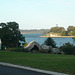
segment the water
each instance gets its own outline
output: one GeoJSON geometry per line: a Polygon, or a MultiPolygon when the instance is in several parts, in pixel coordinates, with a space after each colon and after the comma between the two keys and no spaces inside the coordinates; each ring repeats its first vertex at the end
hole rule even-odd
{"type": "MultiPolygon", "coordinates": [[[[31,41],[35,41],[40,44],[40,45],[44,43],[44,41],[48,38],[46,37],[38,37],[43,35],[41,34],[23,34],[24,37],[25,35],[25,39],[27,43],[30,43],[31,41]]],[[[60,47],[61,46],[66,43],[69,42],[72,44],[74,43],[72,38],[70,37],[66,38],[62,37],[64,38],[51,38],[56,42],[56,46],[60,47]]]]}

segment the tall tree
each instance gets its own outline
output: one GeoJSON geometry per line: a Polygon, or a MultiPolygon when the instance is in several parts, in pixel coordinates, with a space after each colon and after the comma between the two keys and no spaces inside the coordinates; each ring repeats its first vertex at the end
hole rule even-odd
{"type": "Polygon", "coordinates": [[[56,48],[56,44],[54,40],[50,37],[49,37],[44,41],[44,45],[45,44],[49,46],[53,46],[51,47],[56,48]]]}
{"type": "Polygon", "coordinates": [[[2,46],[7,47],[5,48],[14,47],[19,47],[21,45],[21,41],[22,43],[25,42],[25,36],[24,38],[20,32],[19,28],[19,24],[15,22],[8,22],[6,23],[0,23],[1,28],[0,29],[0,37],[2,42],[2,46]]]}

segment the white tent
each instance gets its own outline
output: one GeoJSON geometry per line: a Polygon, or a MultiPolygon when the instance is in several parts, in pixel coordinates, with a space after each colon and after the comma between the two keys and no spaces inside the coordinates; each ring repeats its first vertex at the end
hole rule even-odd
{"type": "Polygon", "coordinates": [[[0,50],[1,48],[1,38],[0,40],[0,50]]]}

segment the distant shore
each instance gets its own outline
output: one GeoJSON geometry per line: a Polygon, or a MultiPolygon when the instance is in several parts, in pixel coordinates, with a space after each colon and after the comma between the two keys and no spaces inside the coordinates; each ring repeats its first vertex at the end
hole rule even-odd
{"type": "MultiPolygon", "coordinates": [[[[75,36],[38,36],[41,37],[48,37],[57,38],[66,37],[64,38],[68,37],[66,38],[71,37],[75,37],[75,36]]],[[[21,32],[21,34],[35,34],[33,33],[26,33],[28,32],[24,33],[26,32],[21,32]]]]}
{"type": "Polygon", "coordinates": [[[57,38],[66,37],[64,38],[69,37],[75,37],[75,36],[39,36],[42,37],[50,37],[57,38]]]}
{"type": "MultiPolygon", "coordinates": [[[[26,32],[21,32],[21,34],[40,34],[40,33],[36,33],[34,32],[35,33],[30,32],[32,33],[26,32]]],[[[41,34],[42,34],[43,33],[41,33],[41,34]]]]}

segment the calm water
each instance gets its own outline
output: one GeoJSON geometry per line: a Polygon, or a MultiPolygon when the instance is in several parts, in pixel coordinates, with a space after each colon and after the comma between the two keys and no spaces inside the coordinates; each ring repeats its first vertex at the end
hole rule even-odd
{"type": "MultiPolygon", "coordinates": [[[[44,41],[48,38],[46,37],[38,37],[43,35],[41,34],[23,34],[24,37],[25,35],[25,39],[27,43],[30,43],[31,41],[35,41],[40,44],[40,45],[44,43],[44,41]]],[[[56,43],[56,44],[58,47],[61,46],[66,43],[69,42],[72,44],[74,43],[72,38],[52,38],[56,43]]]]}

